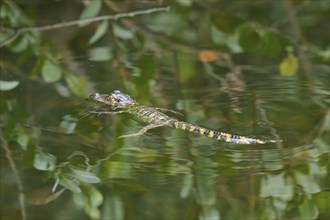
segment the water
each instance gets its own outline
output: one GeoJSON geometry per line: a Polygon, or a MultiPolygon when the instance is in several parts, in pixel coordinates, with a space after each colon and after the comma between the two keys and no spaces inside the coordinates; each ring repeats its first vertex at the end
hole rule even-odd
{"type": "MultiPolygon", "coordinates": [[[[41,55],[40,61],[26,50],[31,60],[9,48],[0,56],[7,61],[1,61],[1,80],[17,80],[20,86],[8,91],[1,91],[1,214],[4,219],[20,219],[23,212],[30,219],[169,219],[326,219],[329,215],[329,117],[329,69],[327,63],[316,57],[308,60],[312,73],[305,70],[305,63],[300,62],[298,71],[290,77],[279,74],[278,65],[288,52],[273,45],[280,52],[271,56],[264,51],[252,52],[253,40],[238,53],[236,44],[227,39],[227,49],[218,48],[219,41],[209,42],[217,52],[202,56],[195,40],[198,36],[202,42],[208,42],[198,35],[192,24],[180,23],[180,12],[187,14],[189,19],[196,19],[196,13],[204,10],[201,4],[196,9],[173,4],[171,13],[175,14],[173,27],[165,25],[169,16],[155,14],[154,20],[139,18],[149,27],[156,25],[160,31],[167,31],[180,39],[176,40],[160,35],[154,35],[155,41],[148,35],[140,36],[144,42],[128,30],[117,26],[112,37],[89,47],[104,48],[96,51],[86,47],[86,40],[91,33],[80,34],[79,29],[70,31],[73,37],[66,41],[64,36],[57,39],[64,48],[53,47],[56,43],[46,44],[46,51],[57,50],[63,58],[54,63],[61,64],[62,79],[51,83],[45,82],[48,78],[39,73],[36,64],[45,62],[47,55],[41,55]],[[164,112],[170,116],[194,124],[219,131],[249,136],[282,140],[276,144],[258,145],[239,145],[222,142],[184,131],[165,127],[152,129],[142,136],[125,138],[118,138],[122,135],[136,132],[146,124],[128,114],[108,115],[89,114],[88,111],[110,111],[107,107],[91,102],[86,99],[92,92],[110,93],[115,90],[125,92],[144,105],[174,110],[180,113],[164,112]],[[111,47],[111,54],[103,54],[105,47],[111,47]],[[109,60],[96,62],[100,56],[109,60]],[[181,28],[183,33],[170,32],[181,28]]],[[[198,24],[208,24],[218,28],[223,27],[220,21],[206,20],[198,24]]],[[[205,34],[214,35],[214,30],[204,29],[205,34]]],[[[41,39],[56,40],[51,35],[41,39]]],[[[223,4],[230,9],[236,5],[223,4]]],[[[203,12],[214,16],[212,10],[203,12]]],[[[317,19],[322,19],[305,9],[317,19]]],[[[39,45],[38,52],[44,48],[39,45]]]]}

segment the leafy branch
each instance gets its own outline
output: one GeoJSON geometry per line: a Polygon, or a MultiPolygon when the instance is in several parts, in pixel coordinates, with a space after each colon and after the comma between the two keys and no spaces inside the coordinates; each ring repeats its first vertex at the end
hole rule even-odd
{"type": "MultiPolygon", "coordinates": [[[[167,11],[171,8],[168,5],[167,7],[163,7],[153,8],[145,10],[134,11],[132,12],[121,13],[114,15],[108,15],[79,19],[65,22],[57,23],[49,25],[32,27],[23,27],[16,30],[15,31],[15,32],[12,36],[5,40],[0,44],[0,48],[5,46],[9,44],[19,37],[22,34],[26,32],[38,31],[42,31],[54,29],[63,28],[76,25],[80,25],[82,23],[89,23],[106,20],[116,20],[127,17],[134,17],[140,15],[149,14],[162,11],[167,11]]],[[[11,28],[8,28],[2,27],[3,30],[7,29],[7,30],[11,28]]]]}

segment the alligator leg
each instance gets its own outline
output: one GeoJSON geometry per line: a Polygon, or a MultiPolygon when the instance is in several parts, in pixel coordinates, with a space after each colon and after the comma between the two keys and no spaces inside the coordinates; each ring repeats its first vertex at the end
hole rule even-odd
{"type": "Polygon", "coordinates": [[[127,137],[138,136],[142,135],[148,131],[150,129],[163,126],[167,125],[167,123],[163,123],[161,124],[150,124],[145,126],[138,131],[138,132],[130,134],[120,136],[119,138],[123,138],[127,137]]]}

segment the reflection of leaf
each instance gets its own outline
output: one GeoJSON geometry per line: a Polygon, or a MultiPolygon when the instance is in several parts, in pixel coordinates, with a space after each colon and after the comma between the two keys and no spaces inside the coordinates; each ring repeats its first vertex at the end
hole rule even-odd
{"type": "Polygon", "coordinates": [[[58,175],[56,175],[55,180],[55,182],[52,188],[52,193],[54,193],[56,191],[57,187],[60,182],[60,177],[59,179],[58,175]]]}
{"type": "Polygon", "coordinates": [[[24,168],[29,168],[33,167],[35,152],[36,146],[33,144],[29,144],[31,145],[27,145],[27,147],[25,151],[24,152],[22,164],[24,168]]]}
{"type": "Polygon", "coordinates": [[[282,199],[283,201],[291,199],[293,195],[293,188],[291,184],[289,184],[288,180],[286,180],[283,173],[281,173],[277,175],[269,175],[265,178],[262,179],[261,184],[260,196],[264,198],[267,197],[278,197],[282,199]]]}
{"type": "Polygon", "coordinates": [[[314,201],[307,199],[305,199],[303,203],[299,206],[299,210],[301,218],[304,219],[316,219],[318,217],[319,213],[318,207],[315,205],[314,201]]]}
{"type": "Polygon", "coordinates": [[[213,206],[205,206],[204,205],[203,210],[200,215],[200,219],[205,219],[220,220],[220,214],[218,210],[213,206]]]}
{"type": "Polygon", "coordinates": [[[94,48],[89,51],[89,59],[92,61],[107,61],[112,59],[112,52],[110,47],[96,47],[98,48],[94,48]]]}
{"type": "Polygon", "coordinates": [[[258,28],[254,25],[247,24],[247,25],[242,26],[239,30],[239,43],[241,47],[247,50],[252,51],[256,50],[257,48],[258,50],[261,45],[261,41],[260,36],[258,32],[258,28]]]}
{"type": "Polygon", "coordinates": [[[46,60],[42,67],[41,72],[43,78],[46,83],[52,83],[57,81],[61,78],[62,74],[62,71],[60,67],[47,60],[46,60]]]}
{"type": "Polygon", "coordinates": [[[230,49],[233,53],[239,53],[243,51],[243,48],[239,45],[238,38],[238,34],[229,34],[222,31],[213,26],[211,28],[211,38],[212,40],[215,44],[224,45],[230,49]]]}
{"type": "Polygon", "coordinates": [[[17,127],[16,131],[17,133],[17,139],[16,139],[19,144],[21,145],[24,150],[26,150],[30,139],[30,134],[26,131],[27,130],[21,127],[17,127]]]}
{"type": "Polygon", "coordinates": [[[19,82],[17,81],[4,81],[0,80],[0,90],[3,91],[8,91],[14,89],[17,85],[18,87],[19,82]]]}
{"type": "Polygon", "coordinates": [[[88,43],[91,44],[95,43],[98,40],[105,34],[108,28],[108,21],[105,20],[101,22],[98,27],[94,34],[90,39],[88,43]]]}
{"type": "MultiPolygon", "coordinates": [[[[313,194],[317,193],[321,191],[321,187],[320,186],[314,178],[309,175],[304,174],[300,172],[295,172],[295,177],[299,184],[304,190],[304,192],[310,193],[313,194]]],[[[317,174],[315,173],[322,169],[320,167],[316,167],[315,172],[311,172],[315,175],[317,174]]],[[[313,167],[310,167],[310,169],[313,169],[313,167]]],[[[322,175],[322,173],[319,173],[319,175],[322,175]]]]}
{"type": "Polygon", "coordinates": [[[183,198],[187,198],[192,190],[193,184],[193,175],[190,173],[185,175],[183,181],[183,185],[180,192],[180,197],[183,198]]]}
{"type": "MultiPolygon", "coordinates": [[[[321,129],[320,130],[321,132],[326,131],[330,131],[330,113],[329,109],[326,113],[326,114],[322,123],[321,129]]],[[[330,96],[329,91],[326,91],[329,96],[330,96]]]]}
{"type": "Polygon", "coordinates": [[[53,155],[47,153],[39,152],[35,154],[34,158],[34,162],[33,164],[36,169],[41,170],[54,170],[56,163],[56,157],[53,155]]]}
{"type": "Polygon", "coordinates": [[[77,123],[77,119],[73,117],[70,115],[65,115],[63,118],[63,119],[60,123],[59,127],[67,134],[73,134],[75,130],[77,123]]]}
{"type": "Polygon", "coordinates": [[[74,169],[71,169],[72,173],[72,177],[82,182],[87,183],[99,183],[100,181],[100,179],[93,173],[86,171],[74,169]]]}
{"type": "Polygon", "coordinates": [[[103,202],[103,196],[96,188],[91,185],[85,185],[81,186],[82,193],[76,194],[74,194],[74,200],[76,204],[77,205],[84,209],[85,213],[92,219],[99,219],[101,218],[101,214],[99,208],[99,207],[103,202]]]}
{"type": "Polygon", "coordinates": [[[291,76],[295,75],[298,69],[298,65],[299,66],[297,58],[290,52],[287,57],[283,59],[279,66],[280,75],[285,76],[291,76]]]}
{"type": "MultiPolygon", "coordinates": [[[[102,4],[102,1],[96,0],[92,1],[89,1],[89,3],[85,8],[80,16],[80,19],[92,17],[96,16],[99,12],[101,8],[102,4]]],[[[79,26],[82,27],[87,25],[92,22],[90,21],[83,21],[83,20],[79,22],[79,26]]]]}
{"type": "Polygon", "coordinates": [[[103,197],[101,193],[94,187],[91,185],[84,185],[84,187],[82,188],[84,192],[85,193],[87,194],[90,201],[89,205],[90,204],[93,207],[97,207],[101,205],[103,201],[103,197]]]}
{"type": "Polygon", "coordinates": [[[119,197],[115,195],[108,195],[106,198],[102,208],[102,215],[103,219],[107,219],[120,220],[124,219],[124,209],[123,204],[124,204],[120,197],[119,197]]]}
{"type": "Polygon", "coordinates": [[[132,165],[129,163],[119,162],[115,161],[111,162],[107,161],[104,164],[104,168],[106,169],[105,174],[107,177],[114,178],[129,178],[131,177],[132,169],[132,165]]]}
{"type": "Polygon", "coordinates": [[[236,17],[231,14],[227,13],[220,13],[217,11],[216,13],[212,14],[211,19],[212,25],[213,25],[218,29],[224,32],[229,33],[234,33],[238,25],[243,22],[243,19],[240,19],[236,17]]]}
{"type": "Polygon", "coordinates": [[[283,46],[283,39],[278,35],[274,33],[267,31],[263,31],[262,38],[261,52],[264,54],[269,55],[276,55],[280,53],[284,49],[283,46]]]}
{"type": "Polygon", "coordinates": [[[61,175],[60,178],[60,184],[71,191],[76,193],[80,193],[81,191],[80,187],[71,179],[65,176],[66,175],[61,175]]]}
{"type": "Polygon", "coordinates": [[[216,201],[216,196],[215,190],[213,186],[213,181],[216,177],[215,171],[211,169],[208,169],[204,168],[201,174],[196,175],[197,186],[196,189],[196,200],[198,204],[205,205],[214,205],[216,201]]]}
{"type": "Polygon", "coordinates": [[[125,147],[116,152],[116,153],[127,156],[131,156],[135,158],[137,161],[142,162],[150,162],[154,161],[157,157],[158,154],[156,150],[140,147],[125,147]]]}
{"type": "Polygon", "coordinates": [[[73,94],[80,97],[85,97],[88,95],[86,91],[87,90],[86,87],[88,86],[88,82],[87,81],[84,77],[80,75],[77,75],[70,73],[66,74],[65,75],[65,80],[68,86],[68,87],[73,94]]]}
{"type": "Polygon", "coordinates": [[[190,55],[182,53],[178,53],[178,64],[179,68],[180,78],[185,82],[193,78],[196,73],[196,69],[194,66],[194,57],[193,59],[190,55]]]}
{"type": "Polygon", "coordinates": [[[322,50],[317,48],[313,49],[311,47],[311,52],[314,53],[325,62],[330,62],[330,47],[326,48],[328,49],[322,50]]]}
{"type": "Polygon", "coordinates": [[[213,62],[218,60],[218,56],[216,52],[211,50],[203,50],[198,53],[198,60],[200,60],[202,62],[213,62]]]}

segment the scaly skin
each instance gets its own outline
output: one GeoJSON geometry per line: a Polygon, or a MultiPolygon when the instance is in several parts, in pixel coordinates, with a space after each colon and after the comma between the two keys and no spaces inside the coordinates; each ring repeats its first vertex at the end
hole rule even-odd
{"type": "Polygon", "coordinates": [[[122,136],[120,137],[125,137],[141,135],[145,133],[148,130],[156,127],[165,126],[176,128],[195,133],[211,138],[231,143],[240,144],[260,144],[275,143],[279,141],[273,140],[264,140],[226,133],[212,130],[198,126],[172,118],[165,114],[157,110],[157,108],[153,108],[141,105],[133,99],[128,95],[117,90],[110,94],[101,94],[97,93],[90,96],[91,100],[108,105],[113,110],[119,109],[119,111],[111,112],[92,112],[90,113],[105,114],[114,114],[126,112],[129,113],[146,122],[148,125],[142,128],[139,132],[132,134],[122,136]]]}

